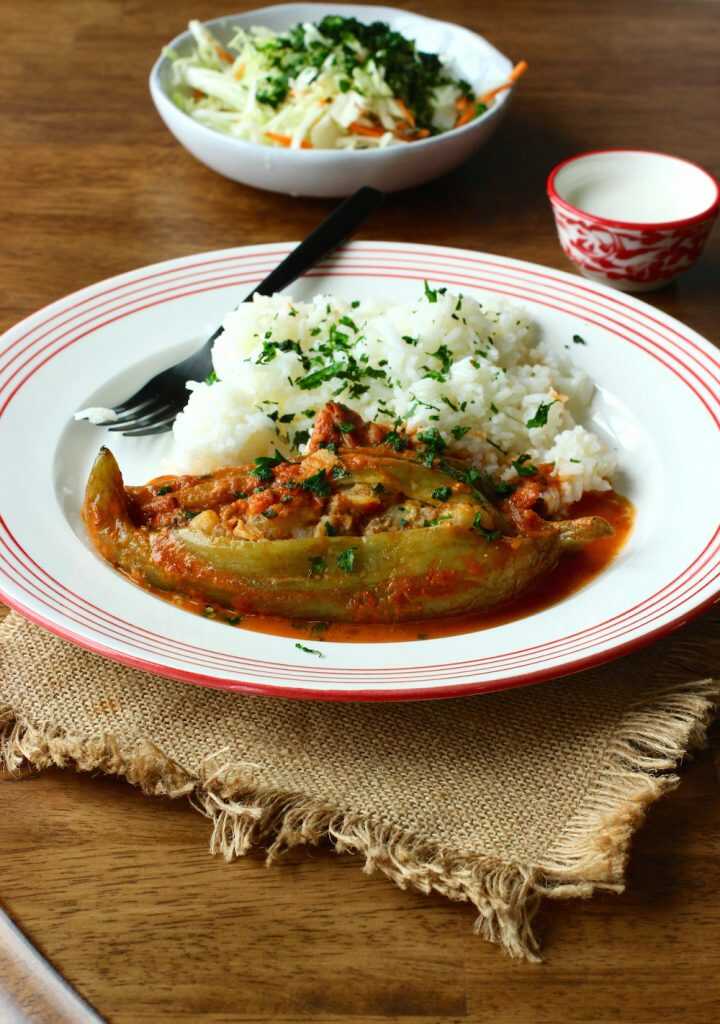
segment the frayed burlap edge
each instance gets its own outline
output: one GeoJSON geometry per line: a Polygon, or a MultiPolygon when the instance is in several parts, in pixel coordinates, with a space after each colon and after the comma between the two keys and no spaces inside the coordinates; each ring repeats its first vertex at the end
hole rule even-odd
{"type": "Polygon", "coordinates": [[[400,887],[439,893],[453,900],[471,902],[479,913],[473,929],[485,939],[499,944],[512,956],[538,961],[538,944],[531,925],[542,898],[588,897],[598,890],[621,892],[630,840],[652,802],[679,784],[674,770],[685,755],[703,744],[713,708],[720,698],[720,682],[708,679],[653,692],[651,708],[640,701],[624,715],[597,782],[591,785],[581,801],[581,807],[560,836],[547,859],[540,864],[505,863],[472,851],[450,850],[358,813],[349,813],[301,794],[270,791],[258,786],[243,766],[228,766],[216,755],[208,759],[195,778],[148,740],[123,750],[110,734],[85,739],[42,724],[22,721],[9,709],[0,710],[0,768],[11,776],[55,766],[122,776],[148,794],[177,798],[184,796],[213,823],[209,849],[230,860],[261,844],[267,847],[267,863],[293,847],[329,839],[338,853],[347,852],[363,856],[365,872],[381,871],[400,887]]]}

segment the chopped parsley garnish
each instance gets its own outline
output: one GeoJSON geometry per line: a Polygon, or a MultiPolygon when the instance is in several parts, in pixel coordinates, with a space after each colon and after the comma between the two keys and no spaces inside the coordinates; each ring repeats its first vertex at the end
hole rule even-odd
{"type": "Polygon", "coordinates": [[[572,339],[575,344],[587,345],[587,342],[583,338],[583,337],[578,334],[574,334],[572,339]]]}
{"type": "Polygon", "coordinates": [[[317,656],[324,659],[325,655],[321,651],[306,646],[296,641],[295,647],[299,650],[305,653],[317,656]]]}
{"type": "Polygon", "coordinates": [[[339,568],[346,573],[350,573],[354,571],[355,566],[357,547],[350,547],[342,551],[337,557],[336,561],[339,568]]]}
{"type": "Polygon", "coordinates": [[[534,476],[537,472],[537,467],[536,467],[530,463],[530,455],[524,453],[511,463],[514,469],[515,469],[519,476],[525,477],[534,476]]]}
{"type": "Polygon", "coordinates": [[[489,530],[483,526],[483,514],[479,512],[474,516],[473,528],[481,534],[488,543],[496,540],[500,538],[501,532],[497,530],[489,530]]]}
{"type": "Polygon", "coordinates": [[[438,295],[444,295],[448,289],[442,288],[432,289],[429,285],[427,281],[424,281],[424,293],[429,303],[436,303],[437,301],[438,295]]]}
{"type": "Polygon", "coordinates": [[[338,348],[347,350],[350,346],[350,343],[348,335],[338,330],[337,325],[334,324],[330,327],[327,344],[330,349],[338,348]]]}
{"type": "Polygon", "coordinates": [[[309,390],[317,387],[321,384],[339,375],[345,368],[345,363],[333,362],[294,381],[294,384],[303,390],[309,390]]]}
{"type": "Polygon", "coordinates": [[[462,426],[456,426],[452,428],[451,433],[454,438],[459,441],[469,432],[470,428],[462,426]]]}
{"type": "Polygon", "coordinates": [[[212,370],[205,379],[204,383],[208,385],[212,385],[218,382],[218,378],[216,372],[212,370]]]}
{"type": "Polygon", "coordinates": [[[342,421],[337,424],[338,428],[342,434],[347,434],[351,432],[355,429],[355,424],[349,421],[342,421]]]}
{"type": "Polygon", "coordinates": [[[512,493],[516,488],[512,485],[500,480],[496,480],[488,473],[472,467],[466,470],[461,470],[442,460],[441,469],[454,479],[471,487],[477,496],[481,497],[484,495],[492,500],[498,497],[503,497],[512,493]]]}
{"type": "Polygon", "coordinates": [[[173,488],[169,485],[164,485],[157,489],[156,496],[162,496],[171,492],[173,488]]]}
{"type": "Polygon", "coordinates": [[[323,575],[326,569],[326,560],[321,556],[313,556],[309,558],[309,574],[311,577],[315,577],[323,575]]]}
{"type": "Polygon", "coordinates": [[[225,622],[230,625],[233,626],[237,625],[242,622],[244,617],[240,615],[233,615],[226,617],[225,622]]]}
{"type": "Polygon", "coordinates": [[[409,420],[414,414],[417,408],[420,407],[426,408],[436,412],[440,411],[437,407],[429,403],[422,401],[411,394],[410,397],[413,401],[412,404],[405,414],[404,419],[409,420]]]}
{"type": "Polygon", "coordinates": [[[262,512],[263,517],[270,519],[276,518],[278,513],[274,508],[270,507],[262,512]]]}
{"type": "Polygon", "coordinates": [[[449,514],[445,514],[434,518],[431,520],[423,520],[423,526],[427,528],[436,526],[445,521],[451,520],[452,516],[449,514]]]}
{"type": "Polygon", "coordinates": [[[540,403],[534,415],[526,421],[526,427],[531,428],[536,428],[543,427],[547,424],[549,409],[558,401],[554,400],[548,403],[540,403]]]}
{"type": "MultiPolygon", "coordinates": [[[[449,349],[444,344],[439,347],[437,351],[429,354],[432,357],[438,359],[441,363],[441,367],[439,370],[426,366],[421,367],[425,371],[425,377],[443,383],[447,380],[447,376],[453,363],[453,356],[449,349]]],[[[442,399],[448,404],[450,404],[447,399],[442,399]]]]}
{"type": "Polygon", "coordinates": [[[334,466],[331,472],[333,479],[341,479],[349,477],[351,475],[347,469],[339,464],[334,466]]]}
{"type": "Polygon", "coordinates": [[[339,318],[339,323],[344,326],[348,327],[357,333],[359,329],[354,322],[349,316],[345,315],[339,318]]]}
{"type": "Polygon", "coordinates": [[[309,441],[310,435],[309,431],[306,428],[305,430],[295,431],[293,439],[293,443],[294,447],[298,448],[309,441]]]}
{"type": "Polygon", "coordinates": [[[452,492],[451,488],[448,486],[441,486],[432,491],[432,498],[439,501],[446,501],[450,496],[452,492]]]}
{"type": "Polygon", "coordinates": [[[250,475],[256,477],[262,481],[268,482],[273,478],[272,470],[282,463],[288,461],[276,449],[273,457],[260,456],[255,459],[255,467],[250,471],[250,475]]]}
{"type": "Polygon", "coordinates": [[[326,535],[332,537],[337,535],[337,532],[334,526],[328,521],[324,522],[325,531],[326,535]]]}
{"type": "Polygon", "coordinates": [[[412,346],[417,346],[420,338],[414,338],[410,336],[402,336],[402,340],[406,343],[412,346]]]}
{"type": "Polygon", "coordinates": [[[361,372],[368,377],[376,379],[387,379],[387,372],[381,368],[375,368],[368,365],[363,368],[361,372]]]}
{"type": "Polygon", "coordinates": [[[395,431],[391,431],[385,436],[384,443],[398,452],[404,451],[408,446],[408,440],[403,436],[395,431]]]}
{"type": "Polygon", "coordinates": [[[430,356],[439,360],[442,365],[442,373],[448,373],[453,363],[453,356],[450,350],[443,344],[434,352],[429,354],[430,356]]]}
{"type": "Polygon", "coordinates": [[[355,309],[359,307],[360,304],[360,300],[353,300],[351,303],[351,308],[355,309]]]}
{"type": "Polygon", "coordinates": [[[427,467],[431,467],[435,458],[439,457],[447,447],[446,443],[440,434],[437,428],[432,428],[419,434],[417,439],[422,442],[424,446],[424,450],[418,460],[427,467]]]}
{"type": "Polygon", "coordinates": [[[452,77],[438,55],[421,51],[414,42],[381,21],[363,22],[337,14],[330,14],[313,24],[315,31],[312,36],[306,35],[306,25],[299,24],[280,34],[257,40],[253,43],[270,69],[257,95],[259,101],[277,109],[288,95],[290,80],[296,78],[303,69],[322,69],[329,61],[337,75],[339,89],[343,92],[360,88],[354,70],[363,70],[371,59],[378,68],[390,90],[388,94],[400,98],[412,112],[418,127],[437,133],[433,120],[436,104],[436,90],[443,85],[452,85],[467,99],[474,102],[474,92],[466,81],[452,77]]]}
{"type": "Polygon", "coordinates": [[[303,364],[309,366],[309,363],[302,350],[298,342],[289,339],[277,342],[267,340],[263,342],[263,349],[256,361],[257,364],[265,364],[274,360],[278,351],[284,352],[293,351],[300,357],[303,364]]]}
{"type": "Polygon", "coordinates": [[[505,497],[513,493],[515,489],[513,485],[506,481],[489,478],[493,489],[496,495],[500,497],[505,497]]]}
{"type": "Polygon", "coordinates": [[[287,75],[279,73],[265,79],[263,86],[256,93],[256,98],[258,102],[268,105],[277,109],[286,98],[289,90],[289,81],[287,75]]]}
{"type": "Polygon", "coordinates": [[[327,478],[325,468],[319,471],[302,481],[302,488],[310,492],[319,497],[325,497],[330,495],[331,491],[327,478]]]}
{"type": "Polygon", "coordinates": [[[570,458],[569,460],[571,463],[580,464],[581,460],[574,458],[570,458]]]}

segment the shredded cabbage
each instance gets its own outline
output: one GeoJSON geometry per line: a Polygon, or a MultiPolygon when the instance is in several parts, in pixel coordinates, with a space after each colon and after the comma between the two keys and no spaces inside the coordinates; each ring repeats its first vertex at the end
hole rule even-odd
{"type": "Polygon", "coordinates": [[[201,124],[239,139],[271,146],[306,148],[368,149],[403,144],[443,132],[482,114],[488,107],[474,98],[469,84],[452,76],[436,55],[424,53],[385,23],[364,24],[354,19],[330,15],[317,24],[303,23],[280,35],[264,27],[239,29],[226,48],[197,20],[188,24],[195,43],[191,56],[183,57],[169,50],[165,54],[172,62],[172,98],[178,107],[201,124]]]}

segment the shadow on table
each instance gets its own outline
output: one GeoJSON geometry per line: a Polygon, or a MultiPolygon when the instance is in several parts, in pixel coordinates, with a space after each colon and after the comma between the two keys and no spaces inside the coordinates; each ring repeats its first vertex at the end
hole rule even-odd
{"type": "Polygon", "coordinates": [[[518,112],[512,113],[490,142],[458,169],[427,185],[391,196],[384,212],[385,223],[393,227],[411,228],[414,237],[421,234],[426,224],[434,235],[438,229],[446,234],[448,242],[455,240],[480,223],[496,228],[503,224],[527,226],[533,211],[546,210],[545,184],[548,173],[557,162],[572,151],[572,145],[549,126],[518,112]],[[436,215],[441,212],[443,217],[439,222],[436,215]]]}

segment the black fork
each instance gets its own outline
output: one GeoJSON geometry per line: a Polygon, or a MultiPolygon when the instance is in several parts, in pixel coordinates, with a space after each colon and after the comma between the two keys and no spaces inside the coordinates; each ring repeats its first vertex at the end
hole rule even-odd
{"type": "MultiPolygon", "coordinates": [[[[199,350],[189,357],[154,376],[128,399],[113,408],[115,418],[96,424],[135,437],[162,433],[170,430],[175,419],[187,401],[186,383],[190,380],[204,380],[212,369],[211,354],[212,345],[223,329],[219,327],[199,350]]],[[[365,186],[343,202],[254,289],[243,301],[249,301],[257,294],[269,296],[285,288],[349,237],[384,200],[383,192],[365,186]]]]}

